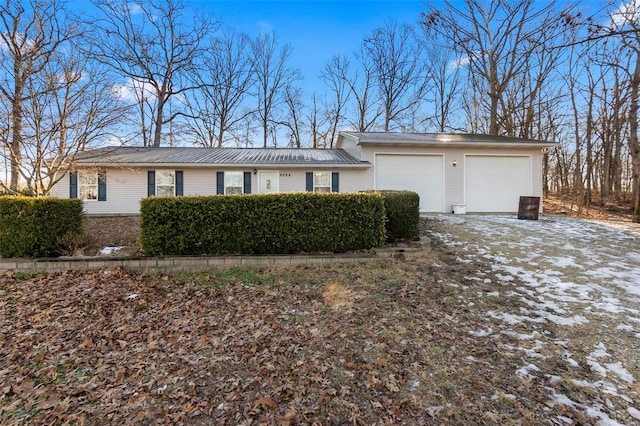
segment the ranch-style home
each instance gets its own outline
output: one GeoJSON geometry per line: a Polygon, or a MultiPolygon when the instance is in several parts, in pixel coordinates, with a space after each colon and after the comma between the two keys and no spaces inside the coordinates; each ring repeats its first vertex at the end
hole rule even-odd
{"type": "Polygon", "coordinates": [[[438,133],[340,132],[336,149],[221,148],[175,147],[171,148],[109,147],[86,151],[78,157],[67,174],[55,186],[51,196],[83,199],[86,213],[101,215],[139,213],[139,200],[148,196],[214,195],[306,191],[331,192],[351,192],[369,189],[403,189],[417,192],[420,196],[420,212],[452,212],[455,206],[463,206],[465,212],[517,212],[519,196],[542,196],[542,159],[545,151],[558,144],[551,142],[485,135],[438,133]]]}

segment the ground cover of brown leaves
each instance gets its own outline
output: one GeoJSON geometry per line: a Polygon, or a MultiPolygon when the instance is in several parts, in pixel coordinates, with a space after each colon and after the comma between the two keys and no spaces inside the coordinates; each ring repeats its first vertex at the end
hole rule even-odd
{"type": "Polygon", "coordinates": [[[84,230],[86,238],[83,242],[86,246],[81,247],[78,254],[89,256],[101,255],[100,251],[106,247],[116,247],[120,249],[110,254],[120,256],[129,256],[142,254],[142,249],[140,243],[140,217],[136,215],[130,216],[85,216],[83,223],[84,230]]]}
{"type": "Polygon", "coordinates": [[[550,405],[543,385],[513,375],[524,360],[504,354],[500,344],[509,344],[507,334],[489,342],[472,335],[483,313],[499,304],[501,308],[517,310],[520,302],[504,297],[481,297],[495,285],[464,279],[479,266],[456,262],[456,254],[434,242],[434,249],[411,261],[385,260],[359,265],[330,265],[223,270],[174,276],[147,274],[115,269],[30,276],[5,275],[0,280],[0,423],[5,424],[516,424],[545,424],[552,414],[570,416],[562,406],[550,405]]]}
{"type": "Polygon", "coordinates": [[[556,214],[561,214],[569,216],[590,219],[618,221],[631,221],[633,210],[633,205],[630,194],[626,194],[621,201],[617,202],[611,201],[600,206],[596,201],[587,207],[578,205],[575,200],[568,196],[563,196],[556,194],[549,194],[543,198],[543,209],[545,213],[556,214]]]}

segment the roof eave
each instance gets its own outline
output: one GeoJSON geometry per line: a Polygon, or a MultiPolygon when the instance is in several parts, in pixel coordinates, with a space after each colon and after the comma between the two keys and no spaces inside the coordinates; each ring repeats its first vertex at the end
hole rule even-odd
{"type": "Polygon", "coordinates": [[[91,167],[114,168],[205,168],[210,169],[221,168],[230,169],[228,168],[273,169],[288,168],[303,169],[308,169],[312,167],[322,168],[359,169],[370,168],[372,163],[364,162],[357,164],[313,163],[299,164],[256,164],[252,163],[246,164],[229,164],[207,163],[186,163],[164,162],[149,163],[111,162],[75,162],[76,167],[91,167]]]}
{"type": "Polygon", "coordinates": [[[395,146],[429,147],[452,147],[475,148],[542,148],[550,148],[560,145],[556,142],[531,142],[523,143],[501,142],[496,142],[494,143],[481,141],[475,142],[452,142],[435,141],[431,142],[419,141],[405,141],[401,142],[397,141],[370,141],[362,140],[357,143],[360,145],[372,145],[395,146]]]}

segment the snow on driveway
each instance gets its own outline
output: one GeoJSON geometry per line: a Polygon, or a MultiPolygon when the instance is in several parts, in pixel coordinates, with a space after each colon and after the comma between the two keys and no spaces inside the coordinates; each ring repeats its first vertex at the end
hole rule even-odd
{"type": "MultiPolygon", "coordinates": [[[[514,379],[544,381],[549,390],[549,404],[561,404],[592,419],[595,425],[640,424],[640,301],[640,225],[590,221],[560,217],[544,217],[537,221],[521,221],[512,216],[480,215],[457,216],[443,215],[432,218],[445,225],[436,236],[458,252],[460,262],[488,265],[467,279],[495,283],[501,290],[486,294],[485,297],[503,297],[507,300],[517,299],[519,308],[492,309],[485,313],[487,324],[480,324],[476,337],[480,339],[493,339],[498,333],[516,338],[517,345],[506,349],[522,357],[522,367],[514,372],[514,379]]],[[[573,422],[567,418],[557,418],[554,423],[573,422]]]]}

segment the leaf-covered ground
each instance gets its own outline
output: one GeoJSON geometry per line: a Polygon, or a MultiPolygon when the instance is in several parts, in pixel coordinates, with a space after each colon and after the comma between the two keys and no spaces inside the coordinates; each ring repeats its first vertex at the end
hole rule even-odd
{"type": "MultiPolygon", "coordinates": [[[[489,297],[504,286],[494,279],[480,280],[470,278],[479,270],[491,270],[488,265],[460,261],[459,255],[434,240],[433,249],[410,261],[392,260],[356,265],[281,267],[224,270],[176,276],[135,273],[119,269],[75,272],[29,277],[7,274],[0,279],[0,424],[366,424],[557,424],[561,421],[588,424],[593,420],[565,404],[551,402],[549,384],[514,374],[528,364],[525,355],[512,350],[519,338],[505,333],[488,340],[478,334],[479,323],[484,328],[494,320],[485,316],[488,311],[517,313],[524,303],[514,296],[489,297]]],[[[558,381],[565,392],[584,392],[558,381]]]]}

